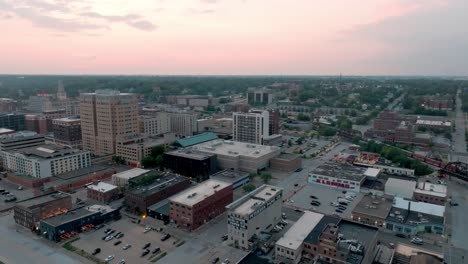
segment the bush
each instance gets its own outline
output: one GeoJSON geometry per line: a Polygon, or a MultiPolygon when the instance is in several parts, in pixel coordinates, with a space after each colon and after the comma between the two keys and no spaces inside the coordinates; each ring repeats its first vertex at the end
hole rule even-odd
{"type": "Polygon", "coordinates": [[[249,193],[256,189],[255,185],[251,184],[247,184],[242,187],[244,191],[244,192],[249,193]]]}

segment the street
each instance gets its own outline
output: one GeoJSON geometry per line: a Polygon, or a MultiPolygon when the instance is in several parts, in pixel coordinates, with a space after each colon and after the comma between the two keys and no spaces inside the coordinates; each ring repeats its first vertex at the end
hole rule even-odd
{"type": "Polygon", "coordinates": [[[450,161],[461,161],[468,162],[468,156],[466,156],[467,150],[466,146],[465,133],[465,118],[464,114],[462,110],[462,102],[459,96],[462,90],[458,90],[456,100],[456,111],[455,126],[455,130],[452,134],[452,149],[454,153],[450,153],[450,161]]]}

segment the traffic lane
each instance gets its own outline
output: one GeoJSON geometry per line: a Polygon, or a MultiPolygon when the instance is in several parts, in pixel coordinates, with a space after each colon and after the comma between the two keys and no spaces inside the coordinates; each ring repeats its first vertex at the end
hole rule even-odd
{"type": "Polygon", "coordinates": [[[441,246],[437,244],[429,243],[425,242],[424,241],[422,245],[417,245],[410,242],[411,238],[405,238],[397,237],[394,233],[390,233],[382,231],[380,231],[378,235],[378,239],[382,242],[392,243],[397,244],[397,243],[402,244],[408,245],[416,248],[420,248],[420,249],[433,251],[437,253],[442,254],[444,250],[445,249],[441,246]]]}
{"type": "Polygon", "coordinates": [[[468,250],[468,236],[465,234],[468,234],[468,227],[466,224],[466,219],[468,219],[468,210],[465,209],[468,208],[468,194],[467,189],[465,185],[459,184],[459,182],[456,178],[455,180],[448,180],[448,195],[452,197],[452,202],[460,204],[457,206],[446,206],[447,214],[447,232],[450,237],[450,242],[456,247],[468,250]]]}

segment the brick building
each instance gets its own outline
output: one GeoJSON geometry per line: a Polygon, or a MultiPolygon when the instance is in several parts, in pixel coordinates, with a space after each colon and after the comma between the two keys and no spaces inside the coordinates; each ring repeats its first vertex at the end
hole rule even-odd
{"type": "Polygon", "coordinates": [[[14,219],[16,223],[21,225],[27,228],[32,229],[38,227],[39,221],[67,211],[72,208],[72,200],[70,195],[65,193],[59,192],[54,192],[46,195],[38,196],[18,202],[14,208],[14,219]]]}
{"type": "Polygon", "coordinates": [[[440,205],[445,205],[445,204],[447,200],[447,188],[445,185],[428,183],[426,182],[419,182],[414,190],[414,200],[433,204],[440,205]]]}
{"type": "Polygon", "coordinates": [[[196,229],[222,213],[226,210],[226,206],[233,202],[233,189],[232,185],[221,181],[211,179],[201,183],[170,198],[170,221],[182,228],[191,231],[196,229]]]}
{"type": "Polygon", "coordinates": [[[96,182],[87,186],[87,197],[88,199],[92,199],[102,203],[107,203],[118,198],[119,192],[119,190],[117,186],[103,182],[96,182]]]}
{"type": "Polygon", "coordinates": [[[146,214],[148,207],[161,201],[190,187],[190,179],[183,176],[175,175],[169,174],[171,175],[166,175],[146,185],[139,186],[126,191],[125,194],[125,203],[128,211],[135,213],[142,213],[146,214]]]}
{"type": "Polygon", "coordinates": [[[269,135],[279,134],[280,122],[280,114],[279,110],[269,110],[269,135]]]}
{"type": "Polygon", "coordinates": [[[290,172],[298,169],[302,167],[302,162],[301,155],[295,154],[280,154],[280,155],[270,160],[270,168],[281,171],[285,171],[290,172]]]}
{"type": "Polygon", "coordinates": [[[75,148],[81,148],[82,141],[81,130],[81,122],[79,118],[73,118],[67,117],[69,118],[64,118],[56,119],[52,120],[54,137],[55,143],[60,145],[69,146],[75,148]]]}

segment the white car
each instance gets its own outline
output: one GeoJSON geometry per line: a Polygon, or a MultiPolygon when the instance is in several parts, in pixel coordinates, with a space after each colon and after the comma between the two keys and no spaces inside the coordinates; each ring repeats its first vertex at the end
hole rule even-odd
{"type": "Polygon", "coordinates": [[[113,239],[115,237],[111,235],[108,236],[105,238],[105,241],[109,241],[113,239]]]}
{"type": "Polygon", "coordinates": [[[106,260],[104,261],[108,262],[114,259],[114,255],[110,255],[104,259],[106,260]]]}
{"type": "Polygon", "coordinates": [[[126,263],[125,259],[123,259],[119,262],[117,263],[119,264],[125,264],[126,263]]]}
{"type": "Polygon", "coordinates": [[[413,237],[410,241],[411,243],[421,245],[423,244],[423,240],[417,237],[413,237]]]}
{"type": "Polygon", "coordinates": [[[129,244],[127,244],[121,248],[124,250],[126,250],[130,248],[132,246],[129,244]]]}

